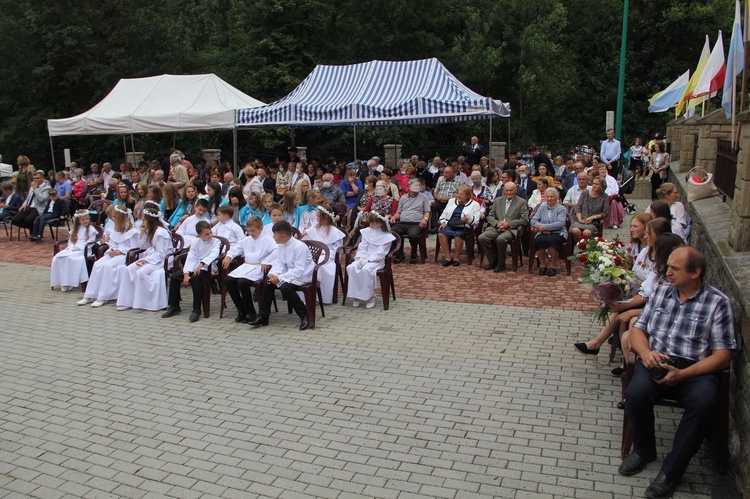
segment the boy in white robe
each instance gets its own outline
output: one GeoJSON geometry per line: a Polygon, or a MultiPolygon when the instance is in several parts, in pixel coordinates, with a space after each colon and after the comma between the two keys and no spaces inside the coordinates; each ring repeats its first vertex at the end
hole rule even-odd
{"type": "Polygon", "coordinates": [[[231,246],[222,263],[223,268],[228,268],[232,260],[239,256],[243,257],[244,263],[232,271],[225,279],[226,288],[238,312],[235,322],[240,323],[246,323],[256,319],[256,313],[253,303],[252,291],[254,283],[262,281],[266,272],[270,269],[270,264],[275,257],[277,245],[273,238],[263,234],[263,222],[259,217],[253,216],[248,219],[247,226],[248,236],[235,245],[231,246]]]}
{"type": "Polygon", "coordinates": [[[229,242],[230,246],[234,246],[238,242],[246,237],[243,229],[240,225],[233,221],[234,210],[232,206],[226,205],[218,208],[217,212],[218,222],[214,225],[212,230],[214,235],[226,238],[229,242]]]}
{"type": "Polygon", "coordinates": [[[181,300],[180,291],[181,286],[191,286],[193,295],[193,304],[189,322],[195,322],[199,319],[202,307],[203,289],[203,281],[207,274],[207,269],[219,256],[221,241],[213,237],[210,222],[204,220],[197,223],[196,229],[199,239],[193,242],[188,253],[183,269],[175,272],[171,275],[169,286],[168,308],[161,318],[168,318],[180,313],[181,309],[179,304],[181,300]]]}
{"type": "Polygon", "coordinates": [[[196,199],[194,209],[194,214],[190,216],[183,221],[175,232],[175,233],[181,235],[184,241],[183,249],[188,249],[194,241],[198,240],[198,235],[196,229],[197,223],[201,221],[209,221],[209,219],[206,215],[208,210],[208,202],[203,199],[196,199]]]}
{"type": "Polygon", "coordinates": [[[259,313],[255,319],[249,322],[251,326],[255,327],[268,325],[273,295],[276,288],[280,289],[283,296],[300,318],[299,330],[306,330],[309,326],[306,307],[297,294],[300,286],[310,283],[315,265],[308,247],[305,243],[292,237],[292,228],[289,222],[284,221],[274,224],[274,239],[278,245],[276,255],[266,281],[263,286],[259,313]]]}
{"type": "Polygon", "coordinates": [[[269,215],[271,222],[264,225],[263,228],[262,233],[267,236],[273,239],[273,225],[278,222],[284,220],[284,213],[283,209],[281,205],[277,203],[272,203],[269,208],[269,215]]]}

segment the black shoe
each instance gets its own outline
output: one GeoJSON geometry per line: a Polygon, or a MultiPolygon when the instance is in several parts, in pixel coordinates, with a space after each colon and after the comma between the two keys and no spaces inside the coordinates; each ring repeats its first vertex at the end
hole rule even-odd
{"type": "Polygon", "coordinates": [[[265,318],[260,315],[257,315],[252,321],[248,322],[249,325],[253,327],[267,326],[268,324],[268,318],[265,318]]]}
{"type": "Polygon", "coordinates": [[[624,410],[625,408],[625,399],[621,399],[616,405],[617,408],[621,410],[624,410]]]}
{"type": "Polygon", "coordinates": [[[212,281],[211,287],[212,291],[212,294],[217,295],[221,293],[217,282],[216,281],[212,281]]]}
{"type": "Polygon", "coordinates": [[[193,310],[190,315],[189,320],[191,323],[198,321],[200,317],[200,313],[202,313],[198,310],[193,310]]]}
{"type": "Polygon", "coordinates": [[[495,273],[498,273],[503,272],[507,270],[507,268],[504,264],[503,266],[497,266],[494,270],[495,273]]]}
{"type": "Polygon", "coordinates": [[[452,263],[453,266],[456,267],[460,266],[460,261],[458,260],[453,260],[452,263]]]}
{"type": "Polygon", "coordinates": [[[598,355],[600,349],[589,349],[586,345],[586,343],[575,343],[574,348],[579,352],[586,355],[598,355]]]}
{"type": "Polygon", "coordinates": [[[254,320],[258,316],[254,313],[252,314],[247,314],[243,319],[241,322],[247,324],[248,324],[254,320]]]}
{"type": "Polygon", "coordinates": [[[247,321],[247,315],[241,312],[238,312],[238,314],[234,322],[237,323],[246,323],[247,321]]]}
{"type": "Polygon", "coordinates": [[[452,263],[452,261],[446,259],[442,262],[442,266],[445,267],[450,266],[452,263]]]}
{"type": "Polygon", "coordinates": [[[403,254],[401,255],[394,255],[393,259],[393,263],[395,264],[399,264],[403,262],[405,258],[403,254]]]}
{"type": "Polygon", "coordinates": [[[647,464],[656,460],[656,454],[650,456],[642,457],[634,452],[631,452],[622,462],[618,469],[619,474],[626,476],[634,475],[640,472],[645,468],[647,464]]]}
{"type": "Polygon", "coordinates": [[[178,314],[181,312],[181,308],[178,306],[169,306],[164,314],[162,314],[162,318],[168,318],[178,314]]]}
{"type": "Polygon", "coordinates": [[[411,257],[408,262],[410,264],[417,264],[417,258],[415,257],[411,257]]]}
{"type": "Polygon", "coordinates": [[[485,266],[484,265],[484,270],[489,271],[489,270],[493,270],[496,268],[496,264],[493,264],[491,263],[485,266]]]}
{"type": "Polygon", "coordinates": [[[674,493],[679,481],[671,479],[665,475],[663,471],[660,471],[656,478],[650,484],[646,491],[646,497],[653,499],[665,499],[671,497],[674,493]]]}
{"type": "Polygon", "coordinates": [[[548,277],[552,277],[556,275],[556,269],[554,268],[549,268],[547,272],[547,275],[548,277]]]}
{"type": "Polygon", "coordinates": [[[307,330],[309,327],[309,322],[307,316],[303,317],[300,320],[299,330],[302,331],[307,330]]]}
{"type": "Polygon", "coordinates": [[[619,377],[625,372],[623,368],[624,367],[617,367],[611,370],[611,372],[612,376],[617,377],[619,377]]]}
{"type": "Polygon", "coordinates": [[[547,275],[548,269],[545,267],[543,267],[539,269],[539,274],[540,276],[544,276],[547,275]]]}

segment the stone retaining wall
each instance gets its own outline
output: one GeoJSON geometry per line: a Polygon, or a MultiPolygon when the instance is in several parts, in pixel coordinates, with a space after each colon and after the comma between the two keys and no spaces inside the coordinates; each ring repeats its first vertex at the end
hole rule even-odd
{"type": "MultiPolygon", "coordinates": [[[[750,298],[750,252],[735,252],[730,245],[730,238],[732,207],[717,197],[687,203],[684,174],[672,174],[670,180],[678,186],[685,206],[693,221],[691,241],[691,245],[701,251],[708,259],[707,281],[723,292],[732,300],[742,342],[742,349],[734,356],[731,369],[730,414],[730,448],[732,472],[736,479],[738,490],[746,497],[750,497],[750,468],[747,464],[750,460],[750,353],[746,347],[750,342],[750,321],[748,317],[750,298]]],[[[671,172],[680,172],[680,164],[676,161],[672,166],[671,172]]]]}

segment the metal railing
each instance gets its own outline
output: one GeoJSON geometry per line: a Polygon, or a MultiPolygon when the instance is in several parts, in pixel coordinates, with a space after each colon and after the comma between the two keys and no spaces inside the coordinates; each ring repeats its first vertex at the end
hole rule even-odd
{"type": "Polygon", "coordinates": [[[737,169],[738,149],[733,148],[730,140],[717,139],[717,149],[716,166],[714,178],[715,184],[723,196],[725,202],[726,198],[733,199],[737,169]]]}

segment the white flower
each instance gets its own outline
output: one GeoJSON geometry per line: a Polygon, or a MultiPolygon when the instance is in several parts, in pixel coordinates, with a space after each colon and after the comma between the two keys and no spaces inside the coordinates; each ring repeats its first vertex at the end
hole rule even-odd
{"type": "Polygon", "coordinates": [[[598,268],[602,273],[605,270],[606,266],[604,264],[600,264],[598,268]]]}

